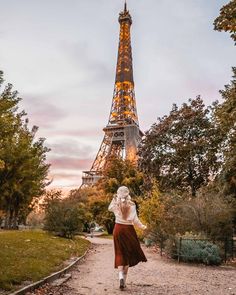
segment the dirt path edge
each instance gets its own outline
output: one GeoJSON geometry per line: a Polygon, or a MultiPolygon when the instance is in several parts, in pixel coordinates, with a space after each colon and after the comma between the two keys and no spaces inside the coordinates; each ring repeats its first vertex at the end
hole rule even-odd
{"type": "Polygon", "coordinates": [[[31,284],[12,293],[9,293],[9,295],[23,295],[27,293],[27,292],[31,292],[38,288],[47,283],[53,282],[55,280],[59,278],[69,271],[81,260],[87,255],[92,246],[92,244],[91,243],[88,247],[88,248],[83,255],[77,258],[70,264],[61,270],[50,275],[38,281],[31,284]]]}

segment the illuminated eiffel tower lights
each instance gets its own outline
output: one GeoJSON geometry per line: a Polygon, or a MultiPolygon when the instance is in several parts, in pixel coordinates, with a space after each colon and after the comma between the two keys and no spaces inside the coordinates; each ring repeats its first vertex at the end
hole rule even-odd
{"type": "Polygon", "coordinates": [[[104,137],[98,152],[90,170],[83,172],[82,182],[82,186],[94,185],[98,179],[102,177],[102,172],[108,161],[109,157],[116,155],[119,157],[128,159],[133,162],[137,162],[137,149],[143,135],[139,127],[134,87],[132,59],[131,37],[130,30],[132,23],[132,19],[127,7],[127,3],[125,2],[123,11],[119,15],[120,31],[117,64],[114,90],[112,102],[108,123],[103,130],[105,133],[104,137]]]}

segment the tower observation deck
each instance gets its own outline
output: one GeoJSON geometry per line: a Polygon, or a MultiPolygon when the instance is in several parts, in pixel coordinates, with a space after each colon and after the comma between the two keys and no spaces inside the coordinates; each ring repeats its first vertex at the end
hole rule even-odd
{"type": "Polygon", "coordinates": [[[102,177],[102,172],[106,165],[110,157],[115,155],[124,159],[127,159],[135,163],[137,162],[137,148],[143,135],[139,127],[134,87],[133,70],[132,58],[131,37],[130,31],[132,23],[132,19],[125,1],[124,10],[119,15],[119,19],[120,28],[118,54],[116,70],[115,83],[110,113],[108,123],[104,129],[104,137],[98,152],[90,170],[83,172],[82,182],[82,186],[87,186],[95,184],[97,180],[102,177]]]}

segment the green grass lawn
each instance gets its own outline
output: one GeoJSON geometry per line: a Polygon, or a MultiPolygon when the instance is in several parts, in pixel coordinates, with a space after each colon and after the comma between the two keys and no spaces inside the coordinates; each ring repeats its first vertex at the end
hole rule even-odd
{"type": "Polygon", "coordinates": [[[71,240],[55,237],[47,233],[40,231],[4,231],[0,233],[0,289],[7,290],[12,290],[25,281],[36,281],[50,274],[63,268],[63,262],[73,256],[79,257],[84,254],[89,245],[88,241],[82,238],[77,237],[76,239],[71,240]]]}

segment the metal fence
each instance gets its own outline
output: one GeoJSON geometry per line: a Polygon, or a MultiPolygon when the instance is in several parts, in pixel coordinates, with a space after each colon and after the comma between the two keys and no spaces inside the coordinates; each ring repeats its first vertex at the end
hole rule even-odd
{"type": "MultiPolygon", "coordinates": [[[[186,241],[191,241],[195,242],[199,241],[203,241],[211,243],[217,245],[220,251],[220,256],[222,261],[227,262],[227,261],[236,257],[236,237],[228,238],[223,238],[215,240],[207,239],[190,238],[180,237],[178,241],[177,250],[177,255],[178,263],[186,257],[182,252],[183,242],[186,241]]],[[[195,258],[195,256],[192,256],[192,258],[195,258]]]]}

